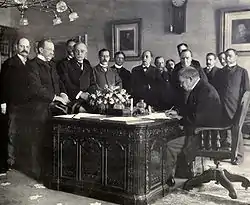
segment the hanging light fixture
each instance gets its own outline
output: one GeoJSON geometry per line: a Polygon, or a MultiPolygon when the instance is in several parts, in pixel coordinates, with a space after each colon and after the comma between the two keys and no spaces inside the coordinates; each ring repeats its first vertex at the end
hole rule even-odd
{"type": "Polygon", "coordinates": [[[16,7],[20,12],[21,17],[20,18],[20,25],[25,26],[29,24],[27,16],[25,15],[27,9],[34,9],[45,12],[49,13],[53,13],[54,17],[53,21],[53,25],[57,25],[62,23],[62,20],[58,14],[61,13],[66,12],[68,9],[69,13],[69,21],[74,21],[79,17],[77,13],[73,11],[73,10],[65,1],[61,0],[0,0],[0,9],[3,8],[7,8],[11,7],[14,8],[16,7]]]}

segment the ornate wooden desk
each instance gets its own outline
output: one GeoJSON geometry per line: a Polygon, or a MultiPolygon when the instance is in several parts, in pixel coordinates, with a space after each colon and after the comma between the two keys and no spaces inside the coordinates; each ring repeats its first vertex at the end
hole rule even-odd
{"type": "Polygon", "coordinates": [[[165,144],[169,139],[174,138],[178,135],[178,120],[157,120],[128,125],[115,122],[104,122],[92,120],[53,118],[53,164],[51,188],[64,191],[121,204],[148,204],[159,197],[163,197],[168,190],[166,183],[166,169],[165,144]]]}

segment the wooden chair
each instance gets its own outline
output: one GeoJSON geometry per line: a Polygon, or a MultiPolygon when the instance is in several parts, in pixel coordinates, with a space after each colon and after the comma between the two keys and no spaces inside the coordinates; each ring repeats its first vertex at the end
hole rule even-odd
{"type": "Polygon", "coordinates": [[[229,191],[229,196],[234,199],[238,198],[236,192],[231,182],[242,182],[241,186],[247,189],[250,185],[250,181],[246,178],[242,176],[234,174],[229,173],[226,169],[219,169],[219,160],[230,159],[233,163],[236,159],[240,140],[242,140],[242,131],[241,131],[247,112],[250,101],[250,92],[246,91],[243,96],[240,104],[237,110],[236,114],[235,119],[232,125],[227,127],[199,127],[195,129],[195,134],[198,134],[201,138],[201,145],[197,152],[195,156],[206,157],[213,159],[216,166],[216,168],[211,168],[203,172],[203,173],[188,180],[184,184],[183,189],[188,190],[207,182],[214,180],[219,183],[225,188],[229,191]],[[232,137],[231,150],[225,150],[221,149],[220,136],[221,131],[226,131],[230,129],[232,137]],[[212,142],[213,138],[215,140],[214,147],[212,142]]]}

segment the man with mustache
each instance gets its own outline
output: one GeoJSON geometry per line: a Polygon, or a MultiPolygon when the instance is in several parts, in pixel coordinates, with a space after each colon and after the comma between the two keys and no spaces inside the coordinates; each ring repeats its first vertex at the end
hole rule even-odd
{"type": "Polygon", "coordinates": [[[146,104],[153,106],[155,108],[159,106],[159,96],[160,86],[158,78],[158,70],[153,66],[151,64],[153,57],[152,51],[146,50],[142,53],[141,59],[142,61],[141,65],[137,66],[132,69],[131,84],[132,91],[132,95],[135,99],[135,103],[141,100],[145,100],[146,104]]]}
{"type": "Polygon", "coordinates": [[[27,63],[27,75],[28,87],[27,92],[29,96],[27,103],[27,107],[29,108],[29,112],[25,114],[27,114],[29,121],[29,127],[30,131],[29,135],[31,147],[31,157],[32,162],[31,166],[30,175],[38,180],[43,180],[43,178],[48,172],[46,165],[48,165],[47,161],[52,160],[50,155],[51,151],[50,142],[51,138],[51,130],[49,120],[51,116],[50,107],[51,103],[55,101],[59,101],[66,105],[69,101],[68,97],[65,93],[63,84],[60,81],[55,67],[52,67],[51,60],[54,56],[54,45],[52,41],[47,39],[44,39],[38,42],[38,53],[36,57],[27,63]]]}
{"type": "Polygon", "coordinates": [[[208,81],[211,85],[215,86],[216,81],[215,78],[216,74],[219,69],[219,68],[215,66],[216,62],[216,55],[213,53],[208,53],[206,56],[206,65],[207,65],[204,69],[204,71],[208,79],[208,81]]]}
{"type": "MultiPolygon", "coordinates": [[[[23,137],[25,109],[24,108],[27,97],[26,92],[27,91],[25,66],[30,52],[30,41],[26,38],[20,38],[17,43],[17,54],[12,57],[8,59],[3,63],[1,72],[0,77],[0,91],[1,109],[3,113],[7,112],[9,122],[8,133],[8,164],[11,168],[15,163],[16,167],[20,167],[25,160],[22,157],[24,149],[22,148],[23,142],[24,144],[23,137]],[[18,149],[21,152],[17,152],[18,149]]],[[[7,171],[7,163],[2,167],[2,172],[7,171]]],[[[7,146],[6,144],[3,146],[7,146]]]]}
{"type": "Polygon", "coordinates": [[[90,76],[92,72],[92,69],[90,65],[84,61],[85,57],[87,53],[87,48],[85,44],[81,42],[75,44],[73,49],[74,57],[70,60],[58,66],[63,72],[60,78],[64,84],[67,93],[71,101],[76,99],[82,96],[82,98],[87,98],[88,94],[82,92],[86,92],[89,86],[90,82],[90,76]],[[80,81],[85,82],[86,86],[86,88],[79,93],[80,91],[80,81]]]}
{"type": "MultiPolygon", "coordinates": [[[[94,67],[93,70],[93,74],[90,80],[90,85],[89,90],[90,92],[94,92],[96,90],[101,90],[105,88],[105,86],[120,86],[118,87],[122,88],[122,81],[118,73],[114,69],[109,67],[110,54],[109,50],[105,49],[101,49],[98,54],[99,56],[99,64],[94,67]]],[[[82,87],[84,84],[81,85],[81,86],[82,87]]]]}

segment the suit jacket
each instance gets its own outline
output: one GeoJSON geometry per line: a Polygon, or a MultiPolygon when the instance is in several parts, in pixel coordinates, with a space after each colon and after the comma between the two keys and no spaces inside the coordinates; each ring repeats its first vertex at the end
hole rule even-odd
{"type": "Polygon", "coordinates": [[[91,75],[90,81],[90,85],[89,92],[93,92],[96,90],[100,90],[104,89],[105,85],[112,86],[120,86],[118,87],[122,88],[122,81],[118,73],[113,69],[109,67],[107,68],[107,72],[105,72],[99,64],[93,68],[92,77],[91,75]]]}
{"type": "Polygon", "coordinates": [[[120,77],[122,81],[122,85],[125,90],[129,93],[130,93],[131,89],[131,75],[130,71],[129,71],[125,68],[123,67],[119,69],[116,68],[114,64],[112,67],[111,65],[111,68],[116,70],[120,77]]]}
{"type": "Polygon", "coordinates": [[[32,102],[45,103],[49,104],[53,99],[55,95],[65,91],[60,83],[60,80],[55,68],[50,66],[49,62],[45,62],[40,59],[36,57],[35,58],[28,62],[27,61],[28,82],[29,101],[32,102]]]}
{"type": "Polygon", "coordinates": [[[219,70],[216,75],[216,82],[215,87],[217,90],[221,98],[222,103],[224,108],[225,114],[224,118],[226,118],[233,119],[244,92],[250,90],[249,79],[247,70],[237,65],[229,69],[227,66],[222,69],[219,70]]]}
{"type": "Polygon", "coordinates": [[[156,91],[158,92],[157,97],[158,104],[157,105],[155,108],[159,110],[165,110],[169,109],[175,104],[176,96],[175,90],[171,84],[170,81],[170,73],[167,71],[163,71],[162,73],[158,70],[156,70],[157,76],[156,83],[157,87],[156,91]]]}
{"type": "Polygon", "coordinates": [[[7,103],[8,106],[13,105],[17,105],[24,104],[27,100],[27,89],[27,79],[26,70],[25,66],[17,55],[14,56],[8,59],[3,63],[1,72],[0,77],[0,87],[1,103],[7,103]]]}
{"type": "Polygon", "coordinates": [[[80,91],[81,90],[85,91],[89,86],[90,82],[90,77],[92,70],[93,69],[89,66],[91,65],[85,61],[83,63],[83,70],[81,70],[81,67],[77,62],[75,58],[72,59],[67,61],[65,61],[57,66],[57,70],[61,70],[60,78],[64,85],[70,100],[75,100],[76,96],[80,91]],[[84,89],[83,83],[84,85],[84,82],[87,86],[88,87],[84,89]]]}
{"type": "Polygon", "coordinates": [[[190,93],[188,99],[186,103],[186,112],[184,116],[184,125],[193,127],[202,126],[219,126],[221,121],[221,118],[222,108],[219,95],[214,87],[210,84],[201,79],[198,83],[190,93]]]}
{"type": "Polygon", "coordinates": [[[217,67],[215,65],[209,73],[206,68],[203,69],[205,74],[206,74],[208,81],[208,82],[214,86],[216,84],[215,79],[216,72],[220,69],[217,67]]]}
{"type": "Polygon", "coordinates": [[[132,95],[135,99],[135,102],[139,101],[140,99],[144,99],[147,104],[157,107],[159,104],[158,100],[159,98],[160,85],[157,81],[159,80],[157,71],[155,67],[151,65],[148,67],[146,73],[143,68],[141,64],[140,66],[137,66],[132,69],[131,82],[132,95]]]}

